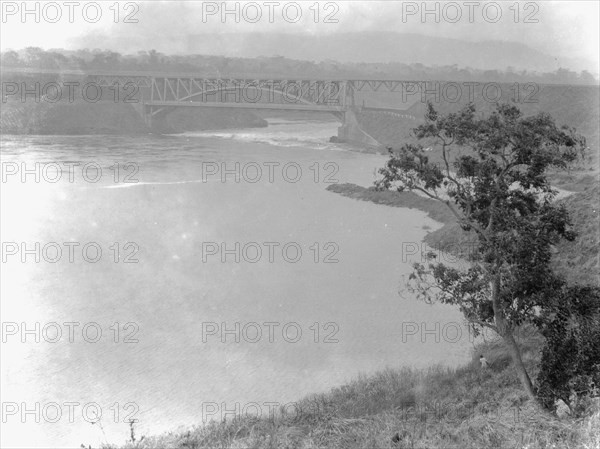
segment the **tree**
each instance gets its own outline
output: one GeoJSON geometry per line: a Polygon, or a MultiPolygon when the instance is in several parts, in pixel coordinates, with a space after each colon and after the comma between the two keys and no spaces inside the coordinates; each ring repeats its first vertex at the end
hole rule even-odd
{"type": "Polygon", "coordinates": [[[21,65],[23,61],[21,61],[18,53],[14,51],[10,50],[7,51],[2,53],[1,56],[1,61],[3,66],[12,67],[17,67],[21,65]]]}
{"type": "Polygon", "coordinates": [[[27,47],[25,50],[25,58],[24,58],[26,62],[28,67],[36,67],[39,63],[41,59],[41,55],[44,55],[44,50],[38,47],[27,47]]]}
{"type": "Polygon", "coordinates": [[[580,73],[579,78],[581,83],[583,84],[596,85],[598,81],[596,79],[589,71],[585,70],[584,70],[580,73]]]}
{"type": "Polygon", "coordinates": [[[420,144],[405,144],[397,151],[390,150],[390,159],[379,172],[384,177],[375,183],[379,189],[414,190],[443,203],[451,210],[463,230],[475,232],[478,241],[469,255],[470,266],[465,272],[441,263],[416,264],[408,285],[419,298],[457,305],[476,332],[488,327],[502,337],[509,351],[518,376],[527,394],[539,404],[513,333],[523,322],[532,322],[564,281],[550,269],[551,248],[562,238],[574,239],[566,209],[552,201],[556,194],[547,179],[546,172],[550,167],[565,168],[579,156],[585,147],[585,139],[566,127],[559,129],[549,115],[542,113],[524,118],[518,108],[511,105],[498,105],[497,110],[485,118],[476,118],[474,105],[470,104],[459,111],[442,116],[428,103],[425,123],[412,130],[418,139],[427,139],[436,152],[425,152],[420,144]]]}

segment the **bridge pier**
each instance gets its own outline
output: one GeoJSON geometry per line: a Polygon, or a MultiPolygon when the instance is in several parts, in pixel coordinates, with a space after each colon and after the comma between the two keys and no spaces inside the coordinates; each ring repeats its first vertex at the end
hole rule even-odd
{"type": "Polygon", "coordinates": [[[147,107],[143,102],[132,103],[132,106],[136,112],[144,122],[149,132],[152,128],[153,120],[151,108],[147,107]]]}
{"type": "Polygon", "coordinates": [[[155,124],[155,121],[151,111],[146,111],[143,115],[146,126],[149,131],[152,131],[155,124]]]}
{"type": "Polygon", "coordinates": [[[159,133],[168,132],[166,120],[164,110],[162,113],[156,114],[153,113],[152,107],[146,105],[142,103],[138,103],[133,105],[133,106],[136,111],[140,116],[144,122],[148,133],[159,133]]]}
{"type": "Polygon", "coordinates": [[[344,113],[343,122],[342,126],[338,128],[338,139],[339,141],[353,144],[361,146],[367,146],[372,148],[382,146],[379,142],[360,128],[356,114],[360,110],[356,107],[348,108],[344,113]]]}
{"type": "Polygon", "coordinates": [[[153,114],[151,109],[149,107],[144,114],[144,119],[148,132],[155,134],[159,134],[172,132],[168,124],[166,119],[166,115],[164,111],[158,114],[153,114]]]}

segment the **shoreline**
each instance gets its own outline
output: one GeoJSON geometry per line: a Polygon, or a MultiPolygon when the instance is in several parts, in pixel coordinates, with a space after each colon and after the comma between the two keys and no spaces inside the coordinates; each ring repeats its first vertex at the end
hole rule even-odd
{"type": "MultiPolygon", "coordinates": [[[[600,412],[597,406],[585,420],[572,418],[567,413],[556,417],[540,416],[535,406],[529,401],[511,367],[510,356],[498,340],[482,342],[474,346],[471,361],[455,368],[434,365],[424,369],[404,368],[380,370],[370,375],[358,375],[325,393],[313,393],[274,408],[271,403],[247,403],[234,414],[223,404],[212,403],[211,413],[215,419],[204,421],[200,418],[195,426],[153,435],[142,434],[140,439],[130,440],[123,445],[106,444],[103,449],[156,449],[165,447],[224,448],[247,448],[266,449],[275,447],[336,449],[343,448],[390,448],[428,447],[462,449],[478,449],[482,447],[521,447],[525,441],[533,448],[554,447],[580,447],[595,441],[600,420],[600,412]],[[482,371],[476,358],[478,353],[485,353],[491,364],[491,368],[482,371]]],[[[541,335],[523,327],[524,336],[520,341],[524,362],[530,371],[538,361],[541,335]]]]}
{"type": "Polygon", "coordinates": [[[78,101],[71,103],[64,102],[27,104],[13,101],[4,103],[0,117],[0,135],[41,136],[66,135],[71,136],[94,135],[114,135],[135,136],[151,134],[177,134],[192,131],[205,131],[219,129],[248,128],[263,128],[268,126],[267,121],[249,111],[243,110],[213,110],[209,108],[179,109],[171,112],[150,129],[131,104],[110,102],[103,100],[96,103],[89,103],[78,101]]]}
{"type": "Polygon", "coordinates": [[[428,217],[439,223],[439,227],[434,230],[427,229],[423,241],[432,250],[450,254],[454,257],[463,258],[471,251],[476,240],[476,235],[464,232],[456,222],[456,218],[443,204],[416,194],[412,192],[378,191],[373,187],[367,188],[350,183],[344,184],[333,184],[327,187],[328,191],[339,194],[345,197],[391,207],[414,209],[427,213],[428,217]]]}
{"type": "MultiPolygon", "coordinates": [[[[600,204],[600,182],[585,172],[580,176],[577,191],[560,190],[555,200],[565,205],[573,221],[573,227],[579,237],[572,241],[561,241],[554,250],[552,265],[556,271],[562,273],[569,282],[580,284],[593,284],[600,285],[600,279],[597,274],[600,267],[600,261],[597,256],[600,251],[600,242],[593,236],[597,234],[599,219],[599,209],[589,206],[600,204]]],[[[441,224],[440,228],[428,232],[423,240],[430,248],[460,258],[468,255],[477,239],[476,233],[462,231],[453,214],[442,204],[411,192],[378,191],[373,187],[366,188],[352,183],[332,184],[326,190],[350,198],[386,206],[416,209],[427,213],[429,217],[441,224]]]]}

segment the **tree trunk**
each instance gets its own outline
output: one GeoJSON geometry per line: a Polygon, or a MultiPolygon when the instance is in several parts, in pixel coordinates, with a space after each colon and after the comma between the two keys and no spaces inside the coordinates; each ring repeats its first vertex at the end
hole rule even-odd
{"type": "Polygon", "coordinates": [[[513,336],[513,327],[507,322],[500,300],[500,275],[495,275],[490,284],[491,290],[491,296],[495,322],[497,330],[502,337],[509,350],[515,370],[524,389],[527,394],[534,403],[543,409],[543,406],[535,394],[531,380],[523,363],[520,350],[513,336]]]}
{"type": "Polygon", "coordinates": [[[530,399],[532,400],[540,413],[550,418],[556,418],[555,414],[546,408],[540,399],[536,395],[529,375],[527,372],[521,356],[520,350],[511,332],[503,336],[504,341],[508,346],[515,369],[521,383],[530,399]]]}
{"type": "Polygon", "coordinates": [[[538,398],[536,397],[530,377],[527,372],[521,356],[520,350],[511,332],[508,332],[502,337],[507,345],[510,352],[514,367],[521,383],[529,397],[536,402],[538,402],[538,398]]]}

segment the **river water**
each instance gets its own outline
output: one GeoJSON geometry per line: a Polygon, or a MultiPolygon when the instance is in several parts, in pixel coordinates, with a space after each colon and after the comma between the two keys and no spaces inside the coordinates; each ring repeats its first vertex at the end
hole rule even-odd
{"type": "Polygon", "coordinates": [[[136,419],[136,436],[149,435],[222,417],[223,412],[250,403],[288,403],[387,367],[421,367],[438,363],[453,366],[467,361],[471,344],[463,326],[461,339],[445,324],[463,322],[457,310],[443,305],[432,306],[397,294],[410,265],[402,253],[407,244],[419,244],[427,230],[440,226],[420,211],[387,207],[346,198],[325,189],[333,181],[370,186],[386,157],[353,151],[342,144],[327,143],[336,132],[337,122],[271,119],[269,128],[141,137],[103,136],[3,136],[2,141],[2,301],[3,340],[2,357],[3,447],[75,447],[106,442],[122,443],[129,438],[128,419],[136,419]],[[32,170],[23,183],[22,170],[32,170]]]}

